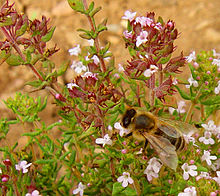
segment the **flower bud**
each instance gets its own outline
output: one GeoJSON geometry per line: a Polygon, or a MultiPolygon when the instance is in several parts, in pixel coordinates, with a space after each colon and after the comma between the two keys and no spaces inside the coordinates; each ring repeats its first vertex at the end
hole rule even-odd
{"type": "Polygon", "coordinates": [[[120,151],[124,154],[128,153],[127,152],[127,149],[123,149],[120,151]]]}
{"type": "Polygon", "coordinates": [[[7,166],[11,166],[12,164],[10,160],[9,159],[5,159],[4,161],[3,159],[3,163],[7,166]]]}

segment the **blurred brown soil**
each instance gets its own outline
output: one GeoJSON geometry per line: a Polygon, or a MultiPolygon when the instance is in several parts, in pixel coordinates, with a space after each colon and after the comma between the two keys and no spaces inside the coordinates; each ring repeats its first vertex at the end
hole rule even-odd
{"type": "MultiPolygon", "coordinates": [[[[215,49],[220,53],[220,1],[216,0],[150,0],[94,0],[96,6],[102,6],[102,11],[96,15],[97,24],[104,18],[108,17],[108,32],[104,32],[101,36],[101,44],[103,45],[108,41],[112,42],[110,49],[115,56],[116,64],[124,63],[130,58],[127,51],[124,47],[122,35],[125,25],[121,18],[126,10],[136,11],[139,15],[143,15],[147,12],[155,12],[157,16],[162,16],[166,21],[170,19],[175,21],[176,26],[180,33],[179,39],[175,43],[177,46],[176,55],[183,51],[186,56],[193,50],[197,51],[215,49]]],[[[56,26],[55,33],[51,45],[56,44],[61,50],[52,58],[58,67],[64,61],[72,58],[68,53],[68,49],[73,47],[77,44],[87,45],[87,42],[79,37],[76,29],[81,28],[89,28],[87,19],[79,14],[72,11],[68,5],[67,0],[14,0],[18,10],[25,13],[31,18],[36,18],[41,19],[41,15],[49,16],[52,25],[56,26]]],[[[0,68],[0,117],[6,117],[13,120],[15,117],[13,113],[7,109],[2,100],[4,100],[11,96],[14,96],[16,91],[27,92],[31,90],[23,84],[35,78],[27,67],[10,67],[3,63],[0,68]]],[[[58,119],[52,99],[49,98],[48,107],[41,115],[42,118],[48,125],[58,119]]],[[[20,134],[25,131],[30,131],[30,127],[16,127],[10,133],[8,139],[8,143],[13,143],[18,140],[21,146],[26,139],[20,138],[20,134]]],[[[72,78],[74,74],[72,70],[68,70],[68,73],[59,82],[65,81],[69,82],[72,78]]],[[[45,97],[49,93],[45,91],[29,94],[34,97],[39,96],[45,97]]],[[[0,0],[0,7],[4,1],[0,0]]],[[[184,69],[184,75],[187,73],[184,69]]],[[[0,38],[2,38],[1,33],[0,38]]]]}

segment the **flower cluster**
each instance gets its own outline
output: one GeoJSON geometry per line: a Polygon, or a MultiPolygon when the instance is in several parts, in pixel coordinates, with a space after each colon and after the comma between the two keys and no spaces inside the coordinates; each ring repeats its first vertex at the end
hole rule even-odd
{"type": "Polygon", "coordinates": [[[190,65],[191,72],[192,74],[188,80],[189,84],[186,85],[186,88],[197,88],[202,86],[201,91],[205,94],[214,94],[218,95],[220,91],[220,74],[219,76],[220,70],[220,56],[216,53],[215,49],[211,51],[207,52],[202,52],[196,55],[195,51],[194,51],[187,57],[186,58],[187,61],[190,65]]]}
{"type": "Polygon", "coordinates": [[[152,181],[153,178],[158,178],[159,175],[158,174],[162,165],[157,158],[154,157],[150,159],[148,163],[148,165],[144,172],[144,174],[148,175],[147,176],[148,181],[152,181]]]}
{"type": "Polygon", "coordinates": [[[179,68],[185,66],[185,59],[182,52],[180,56],[174,58],[170,58],[175,48],[173,43],[176,38],[177,40],[178,32],[173,21],[169,20],[166,24],[160,17],[156,22],[154,13],[147,13],[146,16],[139,16],[135,18],[136,13],[133,13],[127,10],[123,19],[127,19],[129,24],[128,29],[124,33],[126,46],[128,47],[132,57],[131,61],[128,61],[128,64],[125,68],[125,74],[132,78],[137,79],[137,78],[141,79],[145,82],[146,86],[155,91],[156,97],[163,100],[166,94],[171,94],[174,92],[173,85],[173,79],[170,77],[163,81],[162,73],[180,73],[179,68]],[[156,73],[162,76],[158,87],[156,87],[154,82],[156,73]],[[165,66],[161,65],[165,64],[165,66]]]}

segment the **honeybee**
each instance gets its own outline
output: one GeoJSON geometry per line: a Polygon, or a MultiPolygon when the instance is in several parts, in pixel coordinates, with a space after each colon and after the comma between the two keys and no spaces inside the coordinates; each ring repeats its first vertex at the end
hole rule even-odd
{"type": "Polygon", "coordinates": [[[186,145],[186,142],[182,134],[186,134],[191,131],[195,132],[197,130],[191,125],[180,121],[176,121],[155,116],[152,113],[134,109],[135,108],[129,108],[125,113],[122,118],[121,124],[124,128],[128,129],[134,138],[139,141],[145,141],[145,148],[148,142],[150,143],[153,148],[157,153],[162,162],[167,166],[174,170],[176,170],[178,164],[178,160],[177,151],[182,151],[186,145]]]}

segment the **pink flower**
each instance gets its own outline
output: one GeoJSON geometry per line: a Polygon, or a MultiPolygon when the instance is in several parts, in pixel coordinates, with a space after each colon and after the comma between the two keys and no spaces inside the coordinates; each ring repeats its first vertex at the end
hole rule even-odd
{"type": "Polygon", "coordinates": [[[184,163],[181,167],[183,170],[184,171],[183,176],[184,180],[188,180],[189,179],[189,175],[194,176],[195,176],[199,173],[196,171],[194,171],[198,168],[197,167],[196,165],[188,165],[188,163],[184,163]]]}
{"type": "Polygon", "coordinates": [[[210,152],[205,150],[204,149],[204,153],[202,157],[201,158],[202,161],[206,161],[209,166],[213,165],[212,164],[211,160],[215,160],[218,158],[215,156],[210,156],[210,152]]]}
{"type": "Polygon", "coordinates": [[[138,23],[140,23],[142,27],[147,25],[150,26],[153,22],[154,21],[150,18],[142,16],[138,17],[135,19],[135,24],[138,23]]]}
{"type": "Polygon", "coordinates": [[[179,193],[178,196],[196,196],[197,194],[195,187],[187,187],[189,188],[185,188],[183,193],[179,193]]]}
{"type": "Polygon", "coordinates": [[[71,69],[72,69],[78,74],[82,74],[80,73],[87,70],[87,67],[84,65],[83,64],[81,61],[77,62],[78,61],[73,61],[71,67],[70,65],[71,69]]]}
{"type": "Polygon", "coordinates": [[[146,43],[148,41],[147,36],[148,36],[148,32],[147,31],[143,31],[139,33],[141,34],[138,36],[137,37],[136,42],[136,46],[139,47],[142,43],[146,43]]]}
{"type": "Polygon", "coordinates": [[[32,163],[27,164],[27,161],[25,160],[19,162],[17,162],[19,163],[15,165],[16,170],[20,171],[21,169],[23,173],[27,173],[28,171],[28,169],[26,169],[32,165],[32,163]]]}
{"type": "Polygon", "coordinates": [[[123,32],[124,35],[126,39],[132,38],[132,32],[130,31],[129,33],[127,30],[123,32]]]}
{"type": "Polygon", "coordinates": [[[118,177],[117,181],[120,182],[122,182],[122,186],[125,187],[127,187],[129,183],[130,184],[133,184],[134,181],[133,180],[130,176],[130,173],[126,172],[123,172],[123,175],[119,177],[118,177]]]}
{"type": "Polygon", "coordinates": [[[135,18],[136,14],[136,12],[132,12],[128,10],[124,12],[124,16],[121,18],[123,19],[131,21],[135,18]]]}
{"type": "Polygon", "coordinates": [[[200,136],[199,141],[202,142],[207,145],[209,144],[213,145],[215,143],[214,139],[211,138],[212,134],[211,132],[207,131],[205,131],[204,136],[205,137],[201,137],[200,136]]]}
{"type": "Polygon", "coordinates": [[[203,178],[207,179],[211,179],[211,178],[208,172],[200,172],[202,173],[198,176],[196,178],[197,181],[203,178]]]}

